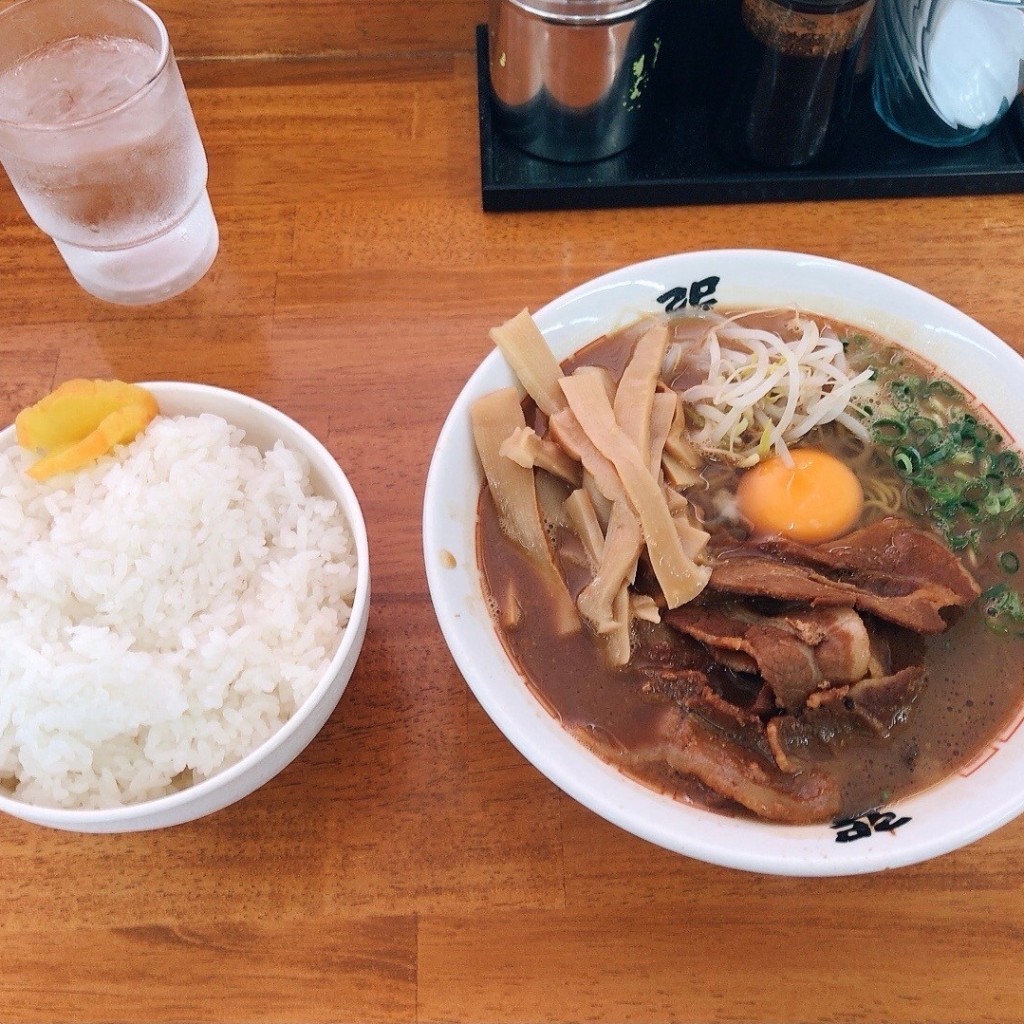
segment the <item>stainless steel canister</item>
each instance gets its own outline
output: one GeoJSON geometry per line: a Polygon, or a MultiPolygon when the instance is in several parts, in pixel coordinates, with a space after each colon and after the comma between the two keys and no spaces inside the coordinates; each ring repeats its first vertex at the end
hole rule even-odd
{"type": "Polygon", "coordinates": [[[653,101],[653,90],[661,49],[660,16],[663,0],[489,0],[489,71],[493,110],[498,129],[516,146],[536,156],[567,162],[598,160],[623,150],[638,137],[653,101]]]}

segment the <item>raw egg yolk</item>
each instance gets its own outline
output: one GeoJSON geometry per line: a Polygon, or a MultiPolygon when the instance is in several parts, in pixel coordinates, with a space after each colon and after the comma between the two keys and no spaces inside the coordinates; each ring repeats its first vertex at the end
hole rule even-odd
{"type": "Polygon", "coordinates": [[[789,465],[780,457],[776,456],[761,462],[743,475],[738,486],[737,499],[739,510],[759,534],[781,536],[808,543],[817,543],[835,538],[850,530],[859,519],[863,506],[863,490],[855,474],[838,459],[818,449],[804,448],[791,451],[793,464],[789,465]]]}

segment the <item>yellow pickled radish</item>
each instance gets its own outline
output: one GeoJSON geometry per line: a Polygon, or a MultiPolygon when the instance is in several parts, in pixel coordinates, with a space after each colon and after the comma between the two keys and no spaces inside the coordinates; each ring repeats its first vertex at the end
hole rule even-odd
{"type": "Polygon", "coordinates": [[[81,440],[95,429],[108,414],[128,405],[138,405],[152,410],[154,416],[158,410],[154,397],[142,387],[116,380],[98,380],[74,379],[65,382],[38,402],[22,411],[16,418],[17,443],[28,450],[48,452],[81,440]]]}
{"type": "Polygon", "coordinates": [[[49,395],[19,414],[15,422],[17,439],[22,448],[43,453],[43,457],[27,471],[36,480],[44,480],[56,474],[82,468],[112,450],[115,446],[132,440],[159,412],[154,395],[139,386],[118,381],[76,379],[65,382],[49,395]]]}

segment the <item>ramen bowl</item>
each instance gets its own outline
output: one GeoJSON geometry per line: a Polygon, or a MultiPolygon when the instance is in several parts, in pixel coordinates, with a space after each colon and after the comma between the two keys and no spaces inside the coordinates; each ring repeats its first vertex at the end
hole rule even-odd
{"type": "MultiPolygon", "coordinates": [[[[278,441],[307,461],[310,492],[336,502],[349,528],[351,543],[345,562],[355,563],[355,586],[348,621],[324,653],[323,662],[300,701],[286,701],[280,651],[266,646],[245,663],[248,681],[239,706],[229,707],[220,718],[216,682],[185,708],[189,718],[205,712],[211,736],[223,717],[267,711],[269,696],[280,695],[281,709],[291,709],[277,729],[243,755],[234,749],[226,766],[197,780],[164,789],[158,795],[105,807],[52,807],[3,791],[0,795],[0,811],[39,825],[77,832],[108,833],[146,830],[176,825],[208,815],[248,796],[290,764],[321,730],[342,697],[359,657],[367,626],[370,592],[370,571],[366,528],[357,496],[335,458],[313,434],[283,412],[238,392],[193,383],[159,382],[142,385],[156,397],[162,415],[196,417],[211,413],[245,432],[243,443],[268,453],[278,441]]],[[[245,645],[245,651],[232,657],[241,666],[242,654],[274,634],[248,628],[234,631],[232,643],[245,645]]],[[[156,664],[152,671],[157,681],[188,672],[204,680],[205,663],[198,668],[186,661],[184,671],[156,664]]],[[[273,499],[280,493],[263,477],[256,482],[265,488],[259,501],[270,502],[275,515],[281,507],[273,499]]],[[[186,471],[192,476],[206,468],[196,460],[197,446],[187,453],[186,471]]],[[[14,427],[0,432],[0,450],[16,445],[14,427]]],[[[67,731],[81,730],[82,720],[74,710],[61,712],[70,718],[67,731]]],[[[212,539],[202,540],[203,565],[210,565],[212,539]]],[[[221,516],[237,522],[238,507],[220,511],[221,516]]],[[[298,607],[320,605],[316,590],[298,607]]],[[[138,678],[140,693],[153,684],[151,677],[138,678]]],[[[233,478],[237,490],[251,483],[239,475],[233,478]]],[[[137,758],[132,762],[140,774],[151,770],[137,758]]],[[[140,659],[134,645],[123,657],[140,659]]],[[[232,681],[224,705],[235,696],[232,681]]],[[[280,575],[281,565],[263,565],[280,575]]],[[[160,721],[175,734],[176,723],[160,721]]],[[[168,537],[180,538],[170,523],[168,537]]],[[[134,690],[135,678],[126,673],[126,680],[134,690]]],[[[297,469],[289,487],[298,487],[297,469]]],[[[58,732],[54,744],[66,742],[58,732]]],[[[204,634],[196,627],[196,635],[202,643],[204,634]]],[[[222,602],[218,622],[224,623],[222,602]]],[[[228,464],[232,472],[241,462],[228,464]]],[[[155,743],[151,729],[147,743],[155,743]]]]}
{"type": "MultiPolygon", "coordinates": [[[[489,354],[461,392],[440,432],[426,484],[423,526],[424,555],[429,586],[437,617],[456,664],[485,711],[522,755],[564,792],[610,822],[646,840],[686,856],[737,869],[784,875],[843,875],[871,872],[911,864],[955,850],[997,829],[1024,810],[1024,733],[1021,709],[967,765],[929,788],[852,818],[811,825],[780,824],[714,812],[689,804],[634,780],[578,742],[540,702],[503,646],[488,608],[477,549],[477,509],[482,477],[471,434],[469,410],[476,398],[516,382],[501,354],[489,354]]],[[[943,301],[895,279],[867,269],[811,255],[769,251],[725,250],[667,256],[618,270],[579,286],[533,314],[555,356],[562,360],[589,342],[645,315],[710,303],[729,308],[767,308],[792,305],[892,340],[946,372],[984,405],[1012,438],[1024,439],[1024,410],[1014,398],[1024,387],[1024,361],[990,331],[943,301]]]]}

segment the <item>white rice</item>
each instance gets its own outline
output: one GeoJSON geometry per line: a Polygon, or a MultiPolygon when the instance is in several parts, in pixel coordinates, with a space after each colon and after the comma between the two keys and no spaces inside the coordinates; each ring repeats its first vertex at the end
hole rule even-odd
{"type": "Polygon", "coordinates": [[[0,786],[32,805],[70,808],[108,807],[151,799],[212,775],[236,762],[279,729],[311,692],[336,650],[349,616],[356,582],[356,555],[350,531],[334,501],[312,495],[305,458],[279,444],[265,455],[243,442],[244,432],[209,414],[196,417],[158,417],[134,442],[90,468],[37,484],[23,472],[33,459],[15,445],[0,454],[0,786]]]}

